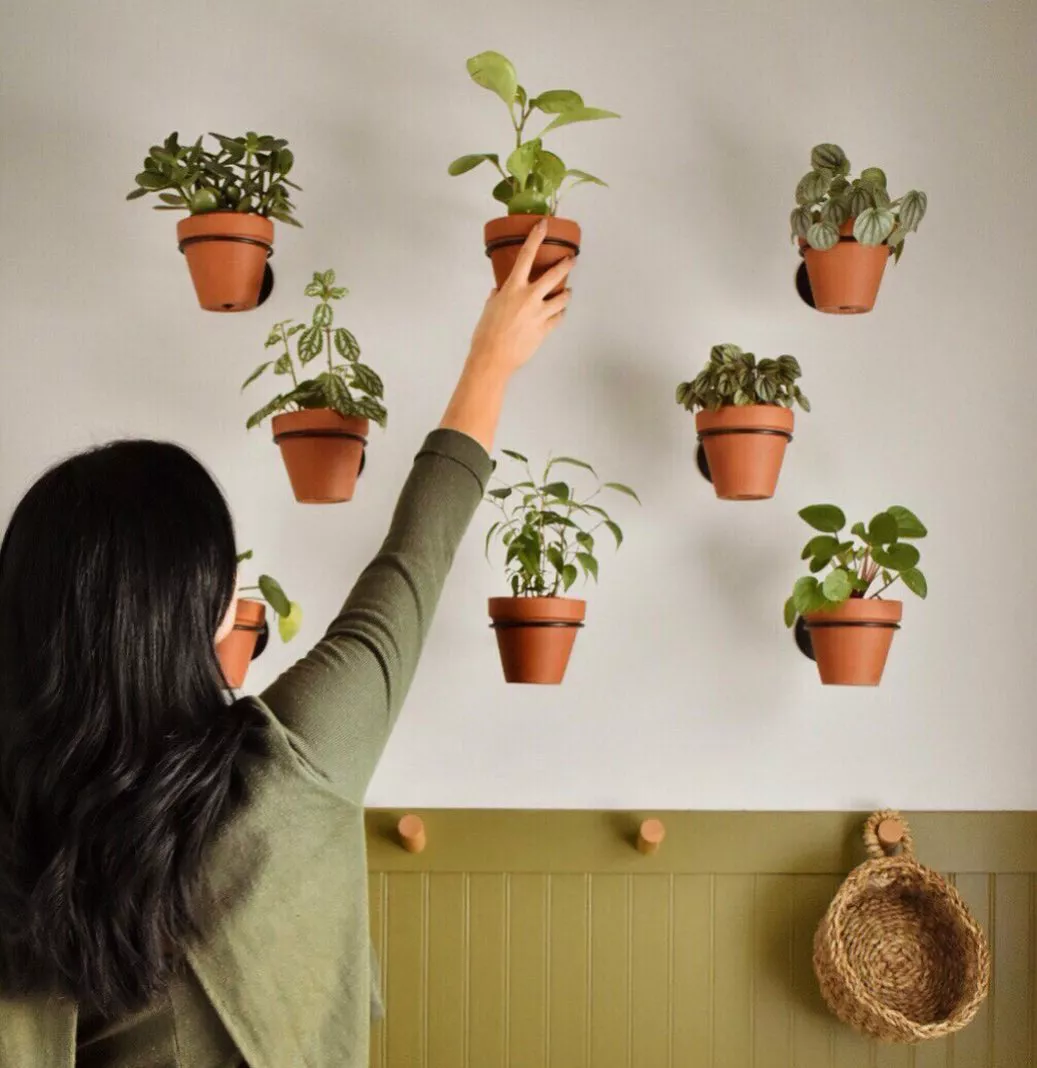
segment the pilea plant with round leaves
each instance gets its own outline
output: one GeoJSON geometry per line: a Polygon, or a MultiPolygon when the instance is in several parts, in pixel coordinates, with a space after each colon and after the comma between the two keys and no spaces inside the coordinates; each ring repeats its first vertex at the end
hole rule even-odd
{"type": "Polygon", "coordinates": [[[874,246],[885,243],[893,249],[895,261],[899,261],[907,234],[916,231],[927,210],[927,195],[915,189],[894,200],[889,196],[885,171],[877,167],[866,167],[856,179],[850,176],[850,162],[839,145],[825,143],[814,146],[811,155],[811,170],[800,179],[795,194],[797,206],[791,213],[790,220],[793,241],[804,239],[810,247],[822,251],[835,247],[840,237],[840,227],[850,219],[854,219],[853,236],[860,244],[874,246]]]}
{"type": "Polygon", "coordinates": [[[810,402],[796,383],[803,373],[795,357],[787,354],[757,361],[753,353],[744,351],[737,345],[726,343],[713,346],[708,362],[694,379],[680,384],[676,392],[677,403],[692,412],[697,409],[715,411],[726,405],[744,406],[763,404],[772,404],[790,408],[797,404],[805,411],[810,411],[810,402]]]}
{"type": "Polygon", "coordinates": [[[467,173],[485,162],[490,163],[501,176],[493,190],[493,197],[507,206],[509,214],[555,215],[560,197],[568,188],[587,183],[604,186],[606,182],[586,172],[568,168],[560,157],[543,147],[543,136],[554,130],[573,123],[620,117],[614,112],[586,106],[580,94],[568,89],[551,90],[532,96],[519,84],[514,66],[506,57],[497,52],[487,51],[467,60],[468,73],[476,84],[495,93],[507,106],[516,144],[501,166],[501,157],[495,153],[464,154],[449,165],[448,173],[455,176],[467,173]],[[548,117],[548,124],[532,138],[526,138],[526,128],[535,111],[548,117]]]}
{"type": "Polygon", "coordinates": [[[322,408],[330,409],[344,416],[368,418],[385,427],[387,420],[387,410],[382,402],[384,387],[381,379],[373,369],[360,362],[360,348],[356,338],[346,327],[334,325],[334,311],[330,302],[343,299],[349,293],[346,288],[335,285],[335,271],[315,272],[304,294],[317,300],[310,323],[297,323],[290,319],[275,323],[266,341],[266,347],[282,350],[276,358],[261,363],[243,383],[243,390],[270,369],[277,376],[290,376],[292,387],[278,395],[248,418],[247,427],[251,429],[278,412],[322,408]],[[302,369],[324,353],[327,367],[313,378],[301,378],[302,369]],[[297,371],[290,340],[296,337],[297,371]]]}
{"type": "Polygon", "coordinates": [[[523,466],[525,478],[490,489],[486,498],[500,509],[503,516],[488,529],[485,545],[487,555],[495,540],[505,547],[505,567],[512,594],[517,597],[554,597],[570,589],[582,574],[597,581],[599,568],[596,553],[596,533],[604,526],[612,536],[617,548],[623,543],[623,532],[605,509],[595,502],[604,489],[628,496],[641,503],[635,491],[621,482],[599,482],[589,496],[578,495],[571,484],[551,477],[555,467],[566,466],[582,469],[598,479],[595,469],[585,461],[565,456],[550,458],[539,480],[534,477],[529,460],[520,453],[505,449],[503,454],[523,466]]]}
{"type": "MultiPolygon", "coordinates": [[[[266,574],[260,574],[255,585],[239,587],[239,594],[258,592],[278,617],[278,630],[282,641],[287,642],[297,635],[302,623],[302,609],[298,603],[290,600],[277,580],[266,574]]],[[[253,558],[253,550],[247,550],[238,555],[237,562],[240,564],[253,558]]]]}
{"type": "Polygon", "coordinates": [[[286,140],[250,131],[243,136],[234,138],[212,133],[219,146],[216,150],[205,148],[202,136],[188,146],[180,145],[177,131],[170,134],[162,145],[152,146],[136,179],[137,186],[126,198],[132,200],[155,193],[161,202],[155,210],[187,211],[193,215],[224,211],[257,214],[295,226],[302,226],[294,217],[295,208],[289,191],[302,189],[287,177],[294,165],[294,157],[286,140]]]}
{"type": "Polygon", "coordinates": [[[849,536],[842,534],[847,522],[844,512],[834,504],[820,504],[806,507],[797,514],[818,533],[804,547],[801,558],[809,561],[811,574],[798,579],[784,609],[785,625],[792,627],[800,615],[841,605],[852,598],[879,597],[898,580],[921,599],[927,596],[927,581],[919,568],[920,552],[912,542],[927,536],[927,529],[914,513],[902,506],[892,506],[874,516],[866,527],[861,521],[852,525],[849,536]],[[880,580],[882,584],[872,592],[872,587],[880,580]]]}

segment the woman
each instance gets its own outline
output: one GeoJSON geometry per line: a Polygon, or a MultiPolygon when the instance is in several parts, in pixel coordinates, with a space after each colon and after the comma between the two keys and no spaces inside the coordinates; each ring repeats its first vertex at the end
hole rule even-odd
{"type": "Polygon", "coordinates": [[[230,517],[220,494],[202,467],[174,445],[126,441],[74,457],[45,474],[19,504],[0,548],[0,1068],[367,1068],[371,993],[363,807],[365,791],[409,687],[442,585],[490,474],[490,449],[508,381],[562,319],[569,292],[545,300],[573,266],[567,260],[531,284],[530,269],[546,228],[542,224],[524,245],[511,279],[487,301],[459,382],[440,425],[425,441],[400,497],[386,541],[319,644],[257,699],[225,702],[213,647],[234,619],[235,547],[230,517]]]}

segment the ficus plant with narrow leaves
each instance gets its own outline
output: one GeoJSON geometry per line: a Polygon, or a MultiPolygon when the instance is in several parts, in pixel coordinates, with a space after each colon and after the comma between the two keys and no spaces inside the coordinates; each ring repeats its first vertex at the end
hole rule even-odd
{"type": "MultiPolygon", "coordinates": [[[[255,585],[239,587],[239,594],[258,592],[278,617],[278,630],[282,641],[287,642],[296,636],[302,624],[302,610],[299,604],[289,599],[278,581],[269,575],[261,574],[255,585]]],[[[253,550],[247,550],[237,556],[238,565],[253,558],[253,550]]]]}
{"type": "Polygon", "coordinates": [[[773,359],[765,358],[758,361],[753,353],[744,351],[737,345],[727,343],[713,346],[707,364],[692,381],[682,383],[677,387],[676,402],[691,412],[698,409],[714,411],[729,405],[741,406],[769,404],[790,408],[797,404],[805,411],[810,411],[810,402],[796,383],[803,373],[795,357],[785,354],[773,359]]]}
{"type": "Polygon", "coordinates": [[[804,547],[801,558],[809,561],[810,574],[797,581],[784,609],[785,624],[791,627],[798,616],[815,611],[837,607],[851,598],[879,597],[899,580],[920,599],[927,596],[927,580],[919,567],[920,553],[913,541],[926,537],[927,529],[914,513],[902,506],[892,506],[874,516],[868,524],[856,522],[847,536],[843,532],[847,522],[844,512],[834,504],[820,504],[806,507],[797,514],[818,533],[804,547]],[[878,580],[882,585],[871,590],[878,580]]]}
{"type": "Polygon", "coordinates": [[[574,186],[588,183],[605,187],[607,183],[585,171],[568,168],[559,156],[544,147],[543,138],[549,133],[568,124],[619,117],[615,112],[586,106],[581,95],[570,89],[557,89],[531,95],[519,83],[513,63],[498,52],[486,51],[467,60],[468,74],[476,84],[495,93],[507,106],[516,144],[502,165],[500,155],[493,153],[466,154],[456,159],[447,167],[450,175],[461,175],[485,163],[491,164],[501,176],[493,190],[493,197],[507,206],[509,214],[556,215],[560,197],[574,186]],[[527,136],[527,126],[535,112],[547,117],[547,124],[534,137],[527,136]]]}
{"type": "Polygon", "coordinates": [[[856,179],[850,176],[850,162],[839,145],[825,143],[814,146],[811,155],[811,170],[800,179],[795,191],[796,207],[789,216],[793,242],[803,238],[811,248],[824,251],[838,244],[840,227],[850,219],[854,220],[853,235],[860,244],[874,246],[885,243],[893,249],[896,263],[901,258],[907,234],[916,231],[927,210],[927,194],[914,189],[894,200],[889,196],[885,171],[877,167],[866,167],[856,179]]]}
{"type": "Polygon", "coordinates": [[[137,186],[126,198],[131,201],[154,193],[160,201],[155,210],[184,211],[197,215],[217,211],[231,211],[261,215],[295,226],[302,226],[294,217],[295,208],[289,191],[302,189],[288,178],[295,161],[286,140],[250,131],[240,138],[211,133],[219,148],[207,149],[201,136],[190,145],[180,145],[177,131],[169,135],[162,145],[152,146],[136,179],[137,186]]]}
{"type": "Polygon", "coordinates": [[[619,548],[623,541],[623,532],[597,500],[604,490],[628,496],[640,503],[637,493],[627,485],[616,482],[601,482],[592,466],[581,460],[565,456],[550,458],[540,479],[534,477],[529,460],[520,453],[504,448],[503,453],[522,467],[524,477],[518,481],[490,489],[486,498],[502,512],[502,517],[488,529],[485,544],[487,558],[493,542],[499,542],[505,549],[505,569],[512,594],[517,597],[554,597],[569,590],[581,575],[598,580],[597,535],[601,528],[606,528],[619,548]],[[575,468],[588,472],[599,482],[588,496],[579,495],[570,483],[557,478],[557,467],[575,468]]]}
{"type": "Polygon", "coordinates": [[[275,376],[290,376],[291,388],[279,394],[248,418],[247,427],[251,429],[278,412],[322,408],[329,408],[344,416],[369,418],[385,428],[388,414],[383,403],[384,387],[381,379],[373,369],[360,362],[360,347],[354,335],[344,326],[334,326],[334,313],[331,302],[340,300],[348,294],[346,287],[335,286],[335,271],[315,272],[304,294],[317,300],[310,323],[300,323],[289,319],[274,324],[265,343],[266,347],[283,350],[275,357],[260,364],[243,383],[243,390],[270,369],[275,376]],[[313,378],[303,378],[303,369],[323,353],[326,359],[326,368],[313,378]],[[292,338],[297,338],[295,358],[292,352],[292,338]]]}

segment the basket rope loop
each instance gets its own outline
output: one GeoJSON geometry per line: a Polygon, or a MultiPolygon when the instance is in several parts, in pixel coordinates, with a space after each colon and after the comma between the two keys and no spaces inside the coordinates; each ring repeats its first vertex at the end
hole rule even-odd
{"type": "Polygon", "coordinates": [[[903,835],[899,844],[904,855],[914,856],[914,842],[908,823],[897,810],[882,810],[872,814],[865,823],[863,830],[863,838],[868,855],[870,859],[879,859],[885,856],[892,856],[896,847],[887,847],[879,840],[878,829],[880,824],[887,820],[895,820],[903,828],[903,835]]]}

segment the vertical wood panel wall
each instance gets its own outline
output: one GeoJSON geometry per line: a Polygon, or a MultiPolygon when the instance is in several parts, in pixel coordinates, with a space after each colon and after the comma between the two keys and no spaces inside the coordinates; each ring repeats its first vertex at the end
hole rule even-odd
{"type": "Polygon", "coordinates": [[[922,861],[950,875],[986,931],[994,952],[994,990],[972,1026],[954,1037],[915,1047],[884,1045],[863,1039],[826,1013],[810,964],[813,930],[846,871],[863,858],[858,831],[865,814],[759,813],[663,813],[668,835],[657,856],[643,858],[632,846],[638,818],[614,813],[443,811],[425,813],[429,847],[416,857],[400,849],[392,832],[398,812],[369,814],[370,890],[373,937],[382,963],[387,1019],[373,1029],[373,1068],[1036,1068],[1037,1059],[1037,813],[909,814],[922,861]]]}

